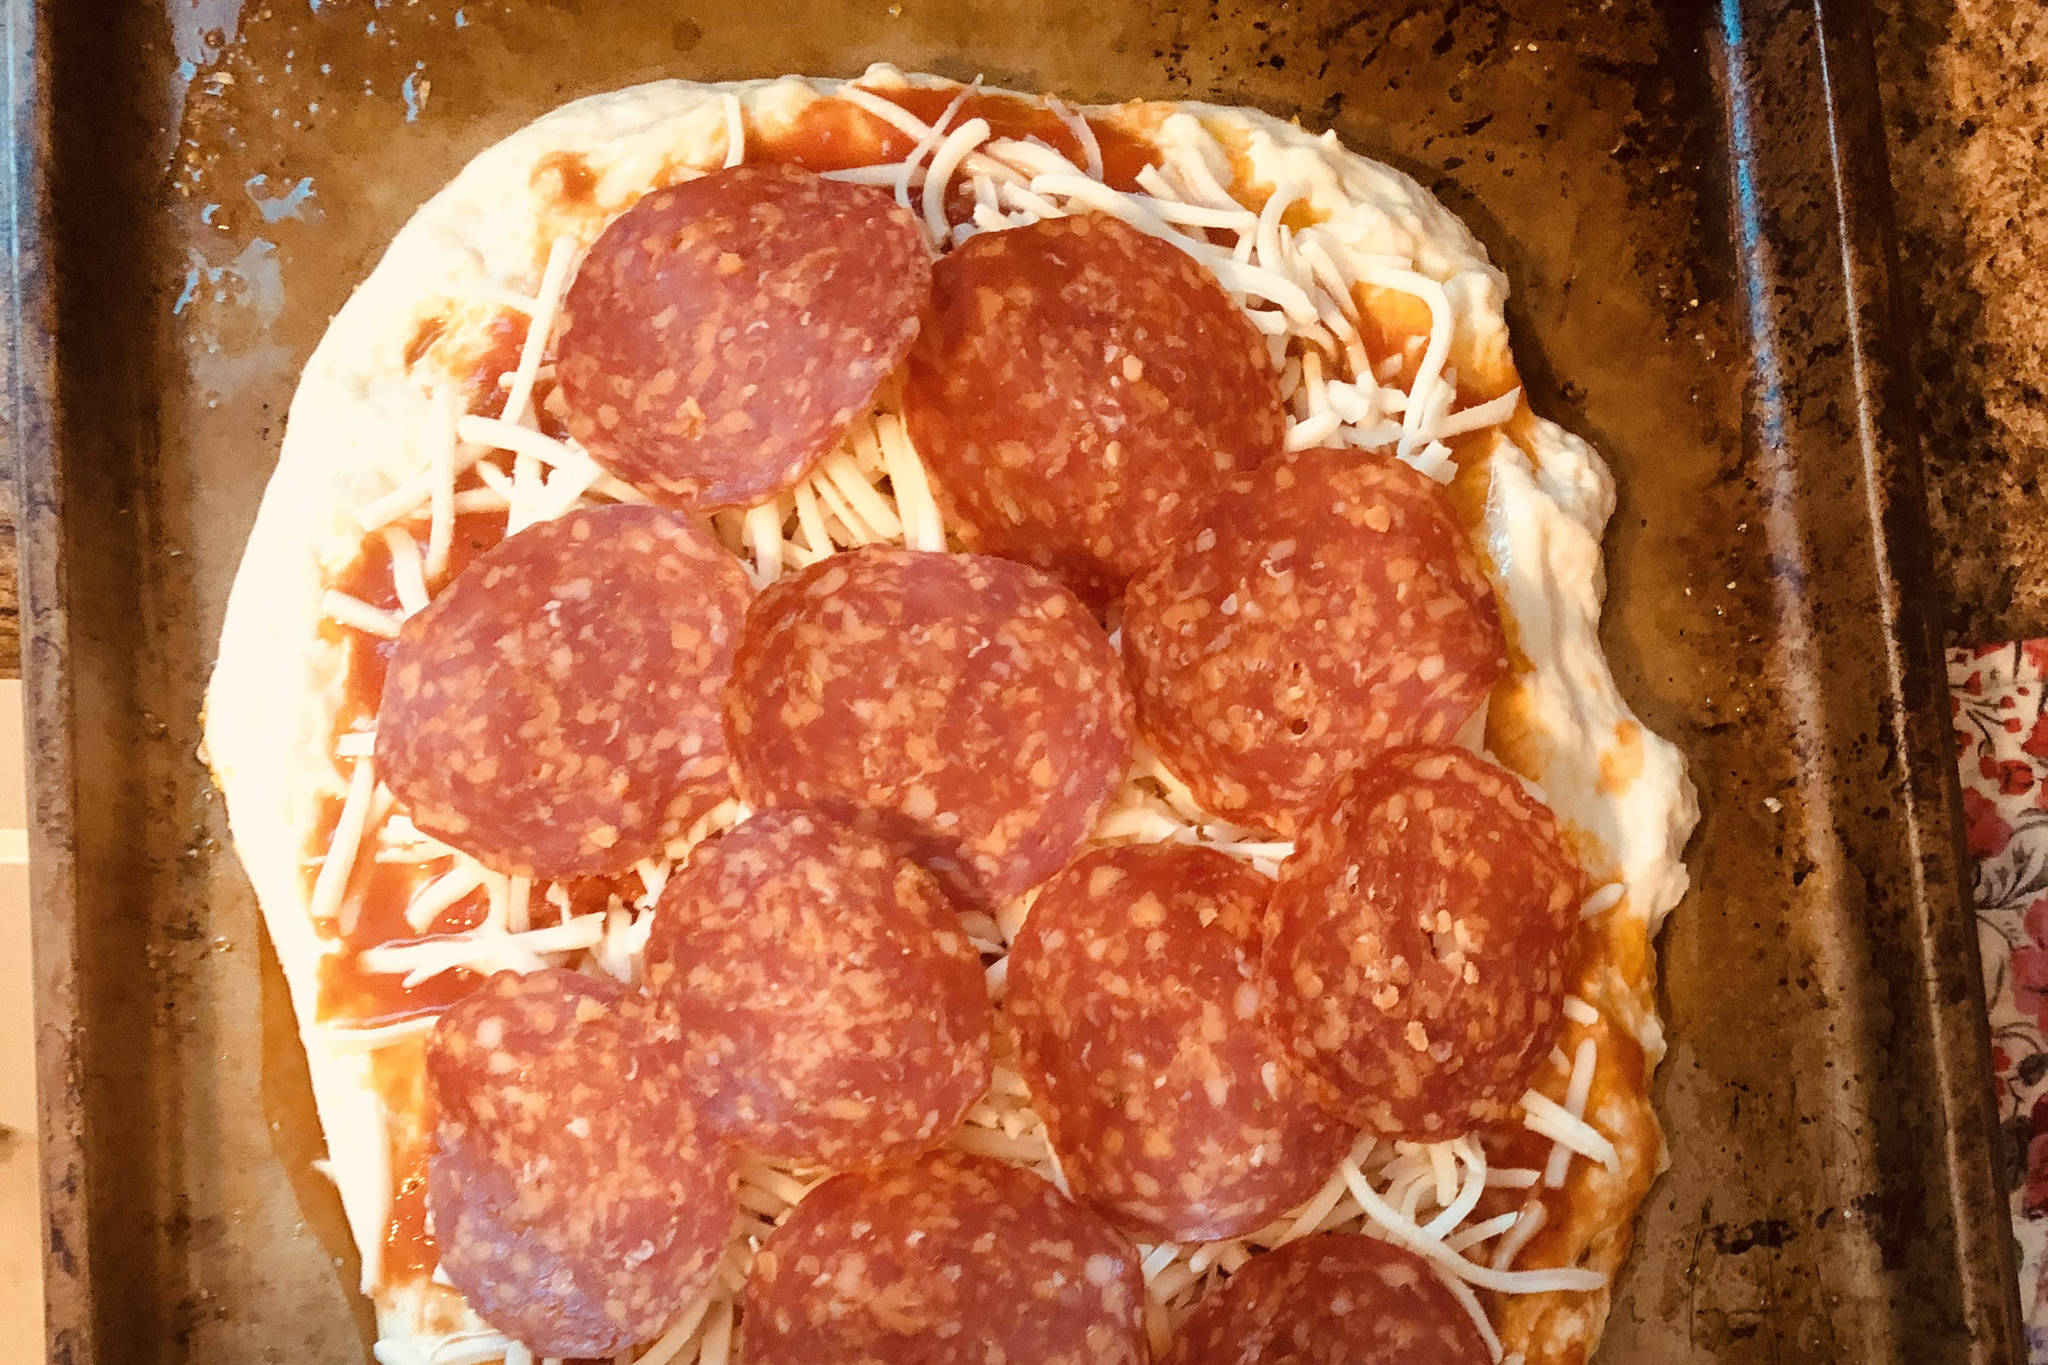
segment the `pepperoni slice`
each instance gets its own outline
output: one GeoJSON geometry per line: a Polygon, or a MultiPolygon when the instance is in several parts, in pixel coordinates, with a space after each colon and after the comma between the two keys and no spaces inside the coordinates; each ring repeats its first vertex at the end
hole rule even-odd
{"type": "Polygon", "coordinates": [[[981,909],[1034,885],[1067,861],[1088,835],[1129,763],[1129,703],[1112,646],[1074,595],[1036,570],[1001,559],[871,547],[831,557],[766,589],[749,616],[727,697],[727,731],[745,800],[757,807],[806,806],[864,824],[912,851],[964,905],[981,909]]]}
{"type": "Polygon", "coordinates": [[[499,972],[449,1010],[430,1034],[425,1071],[436,1124],[426,1192],[443,1273],[491,1325],[546,1357],[607,1357],[655,1334],[709,1285],[735,1215],[733,1159],[688,1104],[675,1025],[660,1023],[647,997],[615,981],[558,968],[523,976],[499,972]]]}
{"type": "Polygon", "coordinates": [[[1477,710],[1505,666],[1503,635],[1491,587],[1439,487],[1398,461],[1352,451],[1316,450],[1290,455],[1255,474],[1235,477],[1204,510],[1201,528],[1165,563],[1130,586],[1122,637],[1143,734],[1211,811],[1288,835],[1340,774],[1397,744],[1449,740],[1477,710]]]}
{"type": "Polygon", "coordinates": [[[1357,1234],[1329,1234],[1305,1238],[1253,1258],[1197,1304],[1165,1359],[1165,1365],[1489,1365],[1492,1356],[1476,1325],[1423,1258],[1381,1240],[1357,1234]]]}
{"type": "Polygon", "coordinates": [[[890,845],[811,811],[767,811],[697,849],[664,888],[647,951],[649,987],[680,1021],[693,1046],[708,1055],[706,1114],[728,1132],[766,1154],[841,1169],[906,1158],[944,1141],[989,1083],[991,1010],[980,959],[959,927],[957,913],[932,877],[890,845]]]}
{"type": "Polygon", "coordinates": [[[975,235],[935,268],[933,320],[913,353],[904,396],[909,429],[959,533],[970,547],[1038,565],[1097,606],[1116,597],[1133,575],[1151,568],[1195,528],[1200,500],[1226,476],[1281,453],[1286,411],[1264,340],[1207,270],[1174,246],[1107,216],[1087,214],[975,235]]]}
{"type": "Polygon", "coordinates": [[[1136,1252],[1113,1229],[1032,1172],[989,1158],[940,1151],[907,1166],[832,1178],[811,1191],[761,1247],[742,1296],[742,1360],[759,1365],[1137,1365],[1149,1359],[1142,1321],[1144,1288],[1136,1252]]]}
{"type": "Polygon", "coordinates": [[[1434,1142],[1506,1116],[1553,1040],[1584,880],[1550,813],[1508,772],[1461,748],[1418,746],[1390,752],[1374,766],[1341,779],[1323,810],[1304,826],[1268,909],[1260,978],[1266,1023],[1319,1104],[1355,1125],[1391,1137],[1434,1142]]]}
{"type": "Polygon", "coordinates": [[[570,432],[599,462],[658,497],[704,509],[750,504],[795,485],[841,438],[910,349],[930,294],[931,261],[918,223],[880,189],[822,179],[793,165],[733,167],[650,192],[598,236],[566,295],[556,371],[570,432]]]}
{"type": "Polygon", "coordinates": [[[1261,920],[1273,883],[1248,866],[1211,849],[1162,843],[1098,849],[1080,858],[1041,887],[1011,952],[1005,1010],[1017,1031],[1024,1074],[1072,1190],[1146,1240],[1208,1241],[1247,1233],[1313,1195],[1348,1149],[1352,1133],[1315,1107],[1260,1029],[1257,977],[1261,920]]]}
{"type": "Polygon", "coordinates": [[[624,505],[577,511],[525,529],[479,557],[401,631],[384,682],[375,749],[380,774],[418,827],[504,871],[553,878],[614,873],[659,850],[672,834],[730,793],[729,767],[720,720],[720,698],[750,593],[742,568],[709,535],[682,517],[650,507],[624,505]]]}

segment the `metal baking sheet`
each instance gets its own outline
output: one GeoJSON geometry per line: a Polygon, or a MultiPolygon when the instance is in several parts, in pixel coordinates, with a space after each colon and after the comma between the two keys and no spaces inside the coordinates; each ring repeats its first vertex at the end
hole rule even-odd
{"type": "Polygon", "coordinates": [[[1535,407],[1597,441],[1620,476],[1606,639],[1627,696],[1690,755],[1707,814],[1689,855],[1696,886],[1662,939],[1671,1054],[1656,1082],[1673,1162],[1646,1206],[1600,1360],[1622,1363],[2018,1360],[2010,1244],[1997,1191],[1974,937],[1961,895],[1949,737],[1924,595],[1928,558],[1914,439],[1891,348],[1887,180],[1862,6],[1833,0],[1425,3],[866,0],[527,3],[4,0],[11,144],[8,437],[22,473],[26,664],[31,682],[40,1047],[45,1090],[52,1360],[361,1362],[367,1334],[335,1198],[309,1164],[321,1148],[283,990],[196,751],[196,713],[229,581],[273,456],[292,379],[328,317],[413,207],[474,152],[565,98],[661,75],[853,74],[873,59],[1087,99],[1197,96],[1297,115],[1415,173],[1473,226],[1515,283],[1510,318],[1535,407]]]}

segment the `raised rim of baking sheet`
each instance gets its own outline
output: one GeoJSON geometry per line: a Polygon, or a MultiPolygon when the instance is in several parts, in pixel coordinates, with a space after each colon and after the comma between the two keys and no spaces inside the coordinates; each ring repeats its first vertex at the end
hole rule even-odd
{"type": "Polygon", "coordinates": [[[1918,454],[1892,339],[1890,196],[1866,16],[1841,0],[1472,5],[1001,3],[663,7],[602,4],[452,5],[0,2],[10,140],[0,199],[7,249],[5,451],[17,468],[34,821],[32,837],[51,1359],[78,1365],[150,1360],[362,1360],[365,1350],[337,1208],[310,1164],[319,1150],[287,1008],[197,755],[197,706],[228,578],[276,445],[283,395],[324,319],[415,202],[473,151],[563,98],[663,73],[713,79],[794,69],[851,75],[872,58],[1080,97],[1203,97],[1295,114],[1415,173],[1473,225],[1515,283],[1510,318],[1535,407],[1594,439],[1618,472],[1606,638],[1626,695],[1691,758],[1706,816],[1689,856],[1696,885],[1662,938],[1671,1053],[1656,1082],[1674,1165],[1648,1197],[1602,1361],[2017,1361],[2019,1337],[1973,927],[1965,902],[1918,454]],[[298,214],[224,240],[200,201],[240,206],[309,165],[323,219],[298,214]]]}

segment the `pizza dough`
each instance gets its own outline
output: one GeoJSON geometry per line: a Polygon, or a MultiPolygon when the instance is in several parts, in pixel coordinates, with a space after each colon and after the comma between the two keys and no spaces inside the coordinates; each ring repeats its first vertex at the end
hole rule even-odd
{"type": "MultiPolygon", "coordinates": [[[[1678,854],[1694,814],[1680,759],[1618,697],[1599,646],[1599,533],[1614,499],[1604,467],[1585,444],[1520,407],[1501,314],[1505,282],[1465,231],[1408,178],[1264,114],[1189,103],[1071,110],[876,69],[857,84],[791,78],[716,88],[666,81],[569,105],[484,153],[416,216],[331,326],[301,380],[281,457],[235,584],[208,704],[207,749],[295,1000],[335,1175],[379,1316],[381,1365],[511,1348],[407,1243],[393,1192],[423,1179],[433,1141],[418,1020],[322,1012],[329,976],[401,1000],[410,980],[459,996],[498,969],[640,978],[663,890],[695,845],[741,818],[737,801],[716,801],[642,857],[573,877],[443,844],[397,808],[378,759],[380,719],[363,675],[448,578],[410,575],[482,515],[514,529],[646,499],[696,500],[607,469],[571,432],[560,303],[586,252],[648,195],[734,165],[808,164],[897,200],[941,253],[1042,220],[1108,213],[1200,261],[1264,340],[1285,410],[1284,445],[1382,452],[1458,486],[1463,542],[1479,556],[1515,653],[1465,737],[1542,787],[1592,885],[1558,1035],[1570,1067],[1535,1076],[1512,1138],[1540,1131],[1563,1182],[1492,1163],[1480,1141],[1353,1147],[1308,1202],[1241,1238],[1153,1245],[1142,1260],[1144,1333],[1159,1353],[1202,1293],[1321,1227],[1370,1228],[1413,1245],[1443,1274],[1494,1290],[1481,1313],[1529,1363],[1578,1359],[1595,1339],[1632,1214],[1661,1155],[1643,1080],[1661,1052],[1647,940],[1685,885],[1678,854]],[[1547,1220],[1478,1227],[1472,1210],[1495,1178],[1516,1181],[1547,1220]],[[452,934],[426,934],[436,902],[478,906],[452,934]],[[355,868],[374,857],[381,904],[365,907],[355,868]],[[395,926],[384,943],[340,932],[342,922],[395,926]],[[1486,1236],[1451,1253],[1444,1227],[1486,1236]]],[[[1003,611],[1023,620],[1025,721],[1002,699],[963,725],[886,722],[890,740],[979,735],[972,765],[941,754],[918,762],[963,783],[964,808],[1039,769],[1028,745],[1067,741],[1044,803],[1003,811],[986,799],[970,839],[947,833],[908,781],[874,835],[909,840],[950,891],[998,1005],[1031,888],[1086,846],[1179,839],[1270,871],[1293,850],[1247,817],[1207,808],[1151,745],[1134,749],[1114,651],[1076,598],[1068,628],[1015,607],[1054,601],[1034,583],[1003,611]]],[[[965,548],[909,432],[901,396],[886,382],[865,397],[803,405],[806,431],[847,423],[843,440],[805,467],[798,440],[743,451],[736,467],[771,468],[775,494],[697,522],[756,583],[776,588],[839,561],[965,548]]],[[[663,1329],[664,1349],[686,1360],[726,1357],[746,1324],[738,1293],[774,1220],[810,1206],[815,1174],[742,1153],[723,1272],[663,1329]]],[[[1005,1028],[997,1028],[989,1088],[949,1141],[1030,1180],[1058,1174],[1005,1028]]],[[[791,793],[811,779],[794,747],[774,768],[791,793]]],[[[820,776],[868,791],[866,771],[836,758],[820,776]]],[[[905,657],[957,670],[959,659],[925,640],[905,657]]],[[[811,741],[834,738],[794,712],[776,719],[811,741]]],[[[896,694],[862,679],[868,701],[896,694]]]]}

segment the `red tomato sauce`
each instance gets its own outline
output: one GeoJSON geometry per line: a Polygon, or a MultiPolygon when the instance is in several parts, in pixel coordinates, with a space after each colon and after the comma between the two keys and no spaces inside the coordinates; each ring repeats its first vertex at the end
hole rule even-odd
{"type": "MultiPolygon", "coordinates": [[[[808,104],[788,129],[773,137],[750,137],[748,160],[792,163],[819,172],[902,161],[915,147],[912,137],[851,102],[826,97],[808,104]]],[[[1087,155],[1070,125],[1040,103],[1010,95],[976,92],[963,100],[952,127],[979,116],[989,122],[992,139],[1039,139],[1085,169],[1087,155]]],[[[1118,189],[1135,189],[1138,171],[1158,161],[1152,146],[1106,120],[1088,119],[1104,162],[1105,180],[1118,189]]],[[[872,91],[929,124],[937,120],[960,94],[961,86],[872,91]]]]}

